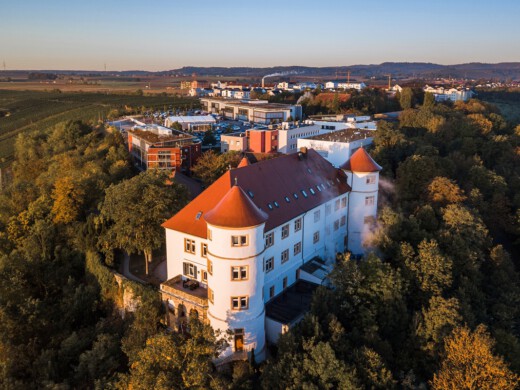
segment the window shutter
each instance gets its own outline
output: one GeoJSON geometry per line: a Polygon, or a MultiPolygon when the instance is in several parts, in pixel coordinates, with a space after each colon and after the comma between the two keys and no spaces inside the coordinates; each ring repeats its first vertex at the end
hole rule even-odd
{"type": "Polygon", "coordinates": [[[197,266],[192,267],[194,268],[194,273],[193,277],[196,278],[197,278],[197,266]]]}
{"type": "Polygon", "coordinates": [[[184,275],[188,275],[188,271],[189,271],[188,267],[188,263],[184,262],[183,263],[183,273],[184,275]]]}

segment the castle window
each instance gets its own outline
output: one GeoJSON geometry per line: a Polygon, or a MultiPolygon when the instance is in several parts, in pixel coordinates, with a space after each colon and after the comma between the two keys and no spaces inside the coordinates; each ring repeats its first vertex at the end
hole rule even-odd
{"type": "Polygon", "coordinates": [[[212,303],[214,303],[214,293],[212,289],[210,288],[208,288],[208,300],[212,303]]]}
{"type": "Polygon", "coordinates": [[[334,211],[335,211],[339,210],[340,206],[340,199],[337,199],[335,202],[334,211]]]}
{"type": "Polygon", "coordinates": [[[332,205],[328,204],[325,206],[325,210],[326,216],[327,216],[331,214],[331,206],[332,205]]]}
{"type": "Polygon", "coordinates": [[[319,231],[318,231],[314,233],[313,236],[313,242],[314,244],[318,243],[320,238],[319,231]]]}
{"type": "Polygon", "coordinates": [[[347,203],[347,197],[343,197],[341,200],[341,207],[344,208],[346,207],[347,203]]]}
{"type": "Polygon", "coordinates": [[[339,228],[339,220],[335,220],[337,221],[334,221],[334,231],[337,231],[339,228]]]}
{"type": "Polygon", "coordinates": [[[267,273],[273,270],[274,268],[274,257],[270,257],[270,258],[264,260],[264,271],[267,273]]]}
{"type": "Polygon", "coordinates": [[[243,280],[247,280],[248,278],[248,266],[235,266],[231,267],[231,279],[234,281],[243,280]]]}
{"type": "Polygon", "coordinates": [[[289,250],[287,249],[283,251],[282,250],[281,257],[281,263],[286,263],[284,262],[288,261],[289,257],[289,250]]]}
{"type": "Polygon", "coordinates": [[[270,247],[274,245],[274,233],[272,232],[267,234],[266,233],[265,240],[265,246],[266,248],[270,247]]]}
{"type": "Polygon", "coordinates": [[[231,297],[231,308],[234,310],[244,310],[248,309],[248,296],[240,296],[238,297],[231,297]]]}
{"type": "Polygon", "coordinates": [[[197,276],[197,268],[194,264],[186,262],[184,262],[183,265],[183,273],[184,275],[192,278],[196,278],[197,276]]]}
{"type": "Polygon", "coordinates": [[[296,232],[300,230],[301,230],[301,218],[299,218],[294,221],[294,231],[296,232]]]}
{"type": "Polygon", "coordinates": [[[294,245],[294,255],[299,255],[297,254],[301,253],[301,242],[299,242],[294,245]]]}
{"type": "Polygon", "coordinates": [[[375,203],[375,196],[367,196],[369,197],[365,197],[365,206],[373,206],[375,203]]]}
{"type": "Polygon", "coordinates": [[[317,222],[319,222],[321,214],[320,210],[318,210],[314,212],[314,220],[315,224],[317,222]]]}
{"type": "Polygon", "coordinates": [[[284,239],[288,237],[289,233],[289,224],[285,225],[282,228],[281,234],[281,238],[284,239]]]}
{"type": "Polygon", "coordinates": [[[203,270],[201,270],[201,281],[203,282],[207,282],[207,271],[203,270]]]}
{"type": "Polygon", "coordinates": [[[274,297],[275,293],[275,287],[274,285],[270,287],[269,290],[269,297],[270,299],[274,297]]]}
{"type": "Polygon", "coordinates": [[[208,259],[207,262],[207,269],[209,274],[212,275],[213,275],[213,266],[212,261],[208,259]]]}
{"type": "Polygon", "coordinates": [[[232,236],[231,239],[231,245],[234,247],[247,246],[248,244],[248,236],[246,235],[242,235],[244,236],[232,236]]]}
{"type": "Polygon", "coordinates": [[[207,237],[210,242],[212,239],[212,232],[209,228],[207,231],[207,237]]]}
{"type": "Polygon", "coordinates": [[[288,279],[289,278],[285,277],[283,279],[283,289],[286,289],[288,284],[288,279]]]}
{"type": "Polygon", "coordinates": [[[340,221],[340,225],[343,226],[346,224],[346,216],[342,216],[340,221]]]}
{"type": "Polygon", "coordinates": [[[201,256],[203,257],[207,257],[207,244],[205,243],[201,243],[201,256]]]}
{"type": "Polygon", "coordinates": [[[184,243],[185,241],[185,252],[195,254],[195,240],[187,239],[185,237],[184,243]]]}
{"type": "Polygon", "coordinates": [[[366,178],[366,184],[375,184],[376,180],[376,175],[368,175],[366,178]]]}

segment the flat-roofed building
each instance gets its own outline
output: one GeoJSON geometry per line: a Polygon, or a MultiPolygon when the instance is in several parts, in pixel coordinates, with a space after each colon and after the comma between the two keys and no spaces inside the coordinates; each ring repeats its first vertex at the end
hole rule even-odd
{"type": "Polygon", "coordinates": [[[170,116],[165,119],[165,127],[171,128],[175,123],[179,123],[181,126],[183,131],[197,131],[199,132],[204,131],[211,130],[216,123],[216,121],[214,117],[210,115],[199,115],[197,116],[170,116]]]}
{"type": "Polygon", "coordinates": [[[255,153],[276,153],[278,150],[278,137],[279,129],[250,129],[246,131],[248,142],[248,151],[255,153]]]}
{"type": "Polygon", "coordinates": [[[196,162],[201,153],[201,143],[190,135],[170,129],[159,126],[141,128],[137,127],[128,131],[128,144],[129,152],[140,167],[146,169],[160,169],[181,171],[188,173],[196,162]],[[169,131],[159,131],[164,129],[169,131]]]}
{"type": "Polygon", "coordinates": [[[314,150],[336,167],[341,167],[359,148],[372,144],[374,134],[374,130],[365,130],[353,128],[350,128],[317,135],[306,138],[301,138],[297,140],[297,146],[298,150],[303,147],[314,150]]]}
{"type": "Polygon", "coordinates": [[[255,123],[264,124],[280,123],[289,119],[297,120],[302,118],[302,109],[301,105],[294,105],[275,103],[270,103],[266,100],[240,100],[215,97],[206,97],[200,99],[204,111],[221,115],[226,119],[246,121],[255,123]]]}
{"type": "Polygon", "coordinates": [[[248,148],[248,140],[247,136],[245,132],[240,132],[236,133],[222,134],[221,137],[221,152],[223,153],[231,151],[245,152],[248,148]]]}

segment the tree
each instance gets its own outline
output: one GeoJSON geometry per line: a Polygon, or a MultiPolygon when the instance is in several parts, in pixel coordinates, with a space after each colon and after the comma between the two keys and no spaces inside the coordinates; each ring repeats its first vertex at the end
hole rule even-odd
{"type": "Polygon", "coordinates": [[[426,108],[432,108],[435,104],[435,98],[433,94],[428,92],[424,94],[423,107],[426,108]]]}
{"type": "Polygon", "coordinates": [[[69,176],[58,178],[53,189],[52,198],[54,201],[52,208],[52,212],[54,215],[54,223],[69,223],[77,219],[83,206],[84,195],[85,195],[83,188],[69,176]]]}
{"type": "Polygon", "coordinates": [[[413,107],[413,104],[414,94],[412,89],[407,87],[408,88],[403,88],[403,89],[400,94],[400,99],[399,101],[402,109],[404,110],[409,109],[413,107]]]}
{"type": "Polygon", "coordinates": [[[467,199],[463,192],[460,188],[454,181],[442,176],[437,176],[432,180],[428,186],[428,197],[430,201],[440,204],[442,206],[452,203],[458,203],[462,202],[467,199]]]}
{"type": "Polygon", "coordinates": [[[111,185],[106,191],[105,198],[100,208],[99,222],[103,225],[104,231],[101,241],[107,249],[120,248],[129,253],[145,253],[146,274],[148,274],[148,265],[152,258],[152,251],[160,246],[164,241],[164,232],[160,224],[187,204],[188,198],[188,191],[184,186],[174,183],[170,185],[166,184],[168,178],[167,173],[153,170],[149,170],[116,185],[111,185]]]}
{"type": "Polygon", "coordinates": [[[224,345],[217,337],[218,336],[209,325],[204,324],[190,316],[189,325],[189,334],[169,333],[158,333],[148,338],[145,347],[137,355],[131,366],[128,381],[131,388],[136,389],[203,389],[209,387],[213,371],[212,364],[212,359],[218,355],[224,345]]]}
{"type": "Polygon", "coordinates": [[[212,130],[209,130],[205,132],[204,135],[202,142],[203,145],[215,145],[217,141],[214,134],[212,130]]]}
{"type": "Polygon", "coordinates": [[[451,270],[452,268],[452,261],[441,253],[438,244],[435,240],[428,241],[425,239],[418,245],[418,256],[406,260],[406,266],[412,275],[414,280],[422,293],[427,299],[432,296],[441,295],[445,289],[451,286],[452,280],[451,270]]]}
{"type": "Polygon", "coordinates": [[[453,332],[444,342],[446,354],[441,364],[440,370],[435,374],[430,384],[436,390],[454,389],[461,390],[484,390],[488,389],[498,390],[515,389],[520,383],[520,377],[512,372],[502,358],[493,354],[494,342],[484,326],[480,324],[473,333],[467,326],[456,328],[453,332]]]}
{"type": "Polygon", "coordinates": [[[240,153],[233,151],[221,154],[218,154],[211,150],[206,152],[197,160],[197,164],[193,168],[194,175],[202,180],[206,186],[210,185],[226,172],[226,170],[236,167],[240,161],[240,153]]]}

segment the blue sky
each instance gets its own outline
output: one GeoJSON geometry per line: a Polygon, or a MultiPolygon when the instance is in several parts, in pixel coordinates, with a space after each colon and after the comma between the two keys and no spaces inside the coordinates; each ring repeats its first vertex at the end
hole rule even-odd
{"type": "Polygon", "coordinates": [[[167,70],[189,65],[202,66],[261,66],[288,65],[327,66],[379,63],[387,61],[414,61],[450,64],[469,62],[501,62],[520,61],[520,0],[427,0],[220,0],[165,0],[135,1],[93,0],[85,1],[67,0],[0,0],[0,64],[4,60],[8,69],[71,69],[102,70],[106,62],[107,70],[167,70]]]}

